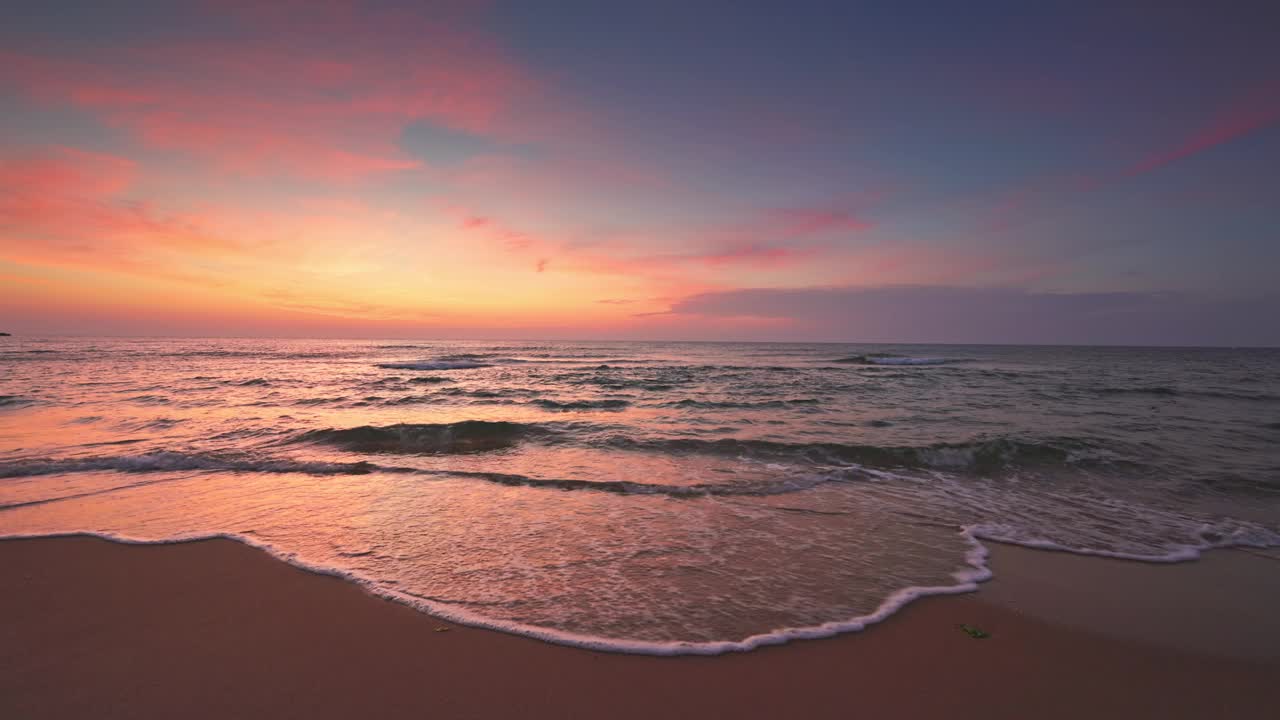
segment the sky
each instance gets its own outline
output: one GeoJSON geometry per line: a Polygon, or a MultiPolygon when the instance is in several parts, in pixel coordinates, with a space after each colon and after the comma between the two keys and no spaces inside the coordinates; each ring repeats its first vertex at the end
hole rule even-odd
{"type": "Polygon", "coordinates": [[[28,334],[1232,345],[1280,345],[1280,50],[1269,3],[722,1],[369,2],[216,0],[100,3],[52,0],[7,8],[0,32],[0,330],[28,334]]]}

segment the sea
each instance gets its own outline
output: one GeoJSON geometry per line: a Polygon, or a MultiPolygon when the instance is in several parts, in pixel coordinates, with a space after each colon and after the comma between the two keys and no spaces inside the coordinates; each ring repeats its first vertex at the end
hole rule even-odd
{"type": "Polygon", "coordinates": [[[1280,349],[1239,349],[613,342],[50,338],[0,337],[0,536],[89,534],[129,542],[157,544],[223,536],[261,548],[298,567],[342,577],[440,618],[587,648],[647,654],[712,654],[860,630],[922,595],[980,591],[990,542],[1152,562],[1190,562],[1212,548],[1280,546],[1280,349]]]}

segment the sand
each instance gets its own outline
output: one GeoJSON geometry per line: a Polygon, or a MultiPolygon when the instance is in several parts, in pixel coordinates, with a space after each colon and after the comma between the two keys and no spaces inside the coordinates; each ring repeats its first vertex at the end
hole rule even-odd
{"type": "Polygon", "coordinates": [[[482,717],[585,718],[777,717],[846,718],[1199,718],[1272,716],[1280,702],[1280,632],[1267,609],[1280,600],[1280,560],[1274,555],[1219,550],[1197,563],[1157,566],[996,547],[991,560],[998,578],[977,594],[925,599],[863,633],[711,658],[656,658],[597,653],[447,623],[367,594],[348,582],[295,569],[254,549],[226,539],[159,546],[133,546],[77,537],[0,542],[0,718],[223,718],[482,717]],[[976,641],[957,629],[960,622],[982,627],[993,637],[976,641]]]}

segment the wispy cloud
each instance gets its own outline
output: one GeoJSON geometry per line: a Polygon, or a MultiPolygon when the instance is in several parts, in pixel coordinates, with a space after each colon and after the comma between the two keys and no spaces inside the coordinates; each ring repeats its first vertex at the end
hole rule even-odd
{"type": "Polygon", "coordinates": [[[1175,162],[1280,123],[1280,81],[1260,88],[1230,106],[1223,109],[1207,124],[1197,129],[1175,146],[1155,151],[1122,171],[1121,176],[1130,177],[1153,171],[1175,162]]]}

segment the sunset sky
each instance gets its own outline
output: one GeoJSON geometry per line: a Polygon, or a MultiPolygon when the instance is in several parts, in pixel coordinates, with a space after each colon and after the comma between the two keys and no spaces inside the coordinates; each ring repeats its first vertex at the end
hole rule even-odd
{"type": "Polygon", "coordinates": [[[210,2],[32,3],[6,9],[0,32],[0,331],[39,334],[892,341],[1280,345],[1280,47],[1270,3],[607,2],[210,2]]]}

